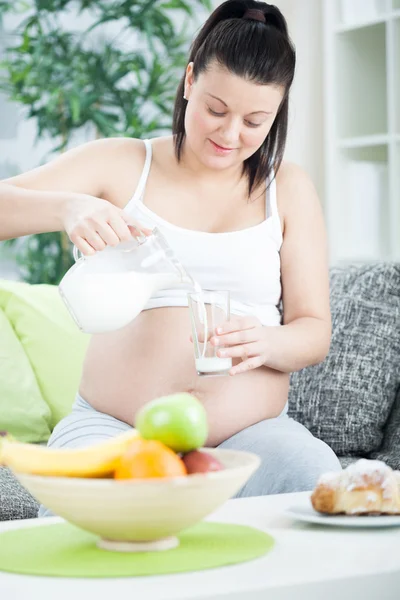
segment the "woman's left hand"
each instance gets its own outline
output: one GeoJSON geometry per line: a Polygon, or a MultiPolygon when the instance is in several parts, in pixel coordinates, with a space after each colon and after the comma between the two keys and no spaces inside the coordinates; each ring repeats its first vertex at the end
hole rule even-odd
{"type": "Polygon", "coordinates": [[[211,339],[211,344],[216,347],[221,346],[222,348],[217,351],[217,356],[222,357],[240,358],[243,361],[232,367],[230,371],[230,375],[234,375],[255,369],[265,364],[267,347],[266,329],[256,317],[235,317],[231,320],[226,322],[218,327],[211,339]]]}

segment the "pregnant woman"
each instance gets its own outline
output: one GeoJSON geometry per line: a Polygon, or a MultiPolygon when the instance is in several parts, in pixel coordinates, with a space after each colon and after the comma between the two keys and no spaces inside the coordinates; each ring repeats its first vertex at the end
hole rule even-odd
{"type": "Polygon", "coordinates": [[[231,290],[232,319],[212,341],[226,347],[223,354],[234,359],[229,376],[202,378],[196,375],[185,291],[162,290],[130,324],[117,331],[93,335],[85,359],[80,387],[71,413],[55,427],[48,445],[55,447],[76,447],[95,443],[134,426],[137,409],[155,397],[185,390],[195,395],[205,406],[210,427],[207,445],[254,451],[262,457],[262,466],[239,494],[245,496],[299,491],[313,488],[321,472],[341,469],[333,450],[286,414],[290,373],[323,360],[329,350],[331,329],[326,235],[320,204],[308,176],[297,166],[282,162],[287,132],[289,95],[295,68],[295,56],[284,17],[275,6],[249,0],[229,0],[214,10],[193,43],[186,70],[178,89],[173,119],[173,135],[146,141],[125,138],[97,140],[73,149],[44,166],[0,183],[0,239],[63,229],[86,256],[157,226],[189,273],[207,290],[231,290]]]}

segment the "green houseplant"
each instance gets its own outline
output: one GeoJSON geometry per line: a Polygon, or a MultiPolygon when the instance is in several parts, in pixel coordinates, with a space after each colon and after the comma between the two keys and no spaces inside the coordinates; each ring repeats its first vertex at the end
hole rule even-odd
{"type": "MultiPolygon", "coordinates": [[[[11,37],[12,42],[6,47],[1,65],[0,90],[9,98],[27,108],[27,118],[36,118],[38,138],[49,138],[53,141],[52,154],[67,149],[75,132],[91,130],[92,137],[129,136],[138,138],[157,135],[170,130],[172,110],[175,92],[186,59],[188,20],[193,25],[204,12],[211,9],[211,0],[64,0],[0,0],[0,16],[9,13],[19,14],[21,21],[11,37]],[[65,26],[67,18],[77,24],[90,23],[73,32],[65,26]]],[[[17,256],[23,278],[30,283],[58,283],[72,263],[71,245],[64,232],[31,235],[18,245],[17,256]]]]}

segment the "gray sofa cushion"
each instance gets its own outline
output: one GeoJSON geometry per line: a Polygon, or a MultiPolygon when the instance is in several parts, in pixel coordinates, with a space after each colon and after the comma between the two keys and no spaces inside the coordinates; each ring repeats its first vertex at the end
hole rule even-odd
{"type": "Polygon", "coordinates": [[[365,456],[361,456],[347,455],[349,456],[342,457],[338,457],[342,467],[344,469],[354,462],[356,462],[362,458],[365,458],[365,456]]]}
{"type": "Polygon", "coordinates": [[[357,455],[362,456],[380,449],[383,439],[383,433],[400,384],[400,264],[382,263],[378,264],[331,269],[331,303],[333,330],[330,352],[323,363],[292,374],[289,398],[289,414],[310,429],[312,433],[330,445],[338,456],[357,455]]]}
{"type": "Polygon", "coordinates": [[[0,521],[8,520],[33,518],[37,516],[39,506],[35,499],[28,492],[18,481],[8,468],[0,467],[0,521]]]}
{"type": "MultiPolygon", "coordinates": [[[[395,402],[385,428],[383,442],[379,450],[371,454],[370,458],[381,460],[388,464],[395,469],[400,470],[400,388],[399,388],[395,402]]],[[[399,362],[399,370],[400,368],[400,360],[399,362]]]]}

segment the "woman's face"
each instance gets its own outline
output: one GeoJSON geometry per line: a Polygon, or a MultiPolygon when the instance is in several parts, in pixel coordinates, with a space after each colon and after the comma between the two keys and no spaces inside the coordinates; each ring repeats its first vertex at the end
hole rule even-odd
{"type": "Polygon", "coordinates": [[[233,74],[223,67],[214,62],[194,80],[192,64],[188,64],[185,85],[185,95],[188,100],[185,121],[186,142],[199,161],[205,166],[212,169],[223,169],[238,166],[257,151],[269,133],[283,98],[284,89],[279,86],[258,84],[233,74]]]}

